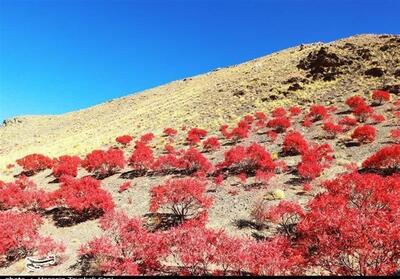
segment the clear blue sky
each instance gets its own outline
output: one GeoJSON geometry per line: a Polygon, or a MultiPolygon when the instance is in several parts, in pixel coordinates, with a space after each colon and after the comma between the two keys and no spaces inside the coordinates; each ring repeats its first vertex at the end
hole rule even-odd
{"type": "Polygon", "coordinates": [[[0,0],[0,120],[18,115],[35,114],[57,114],[83,108],[171,81],[198,74],[217,68],[239,63],[289,47],[304,43],[319,41],[325,42],[360,33],[400,33],[400,1],[396,0],[291,0],[245,0],[241,1],[227,0],[132,0],[128,1],[74,0],[32,0],[28,1],[14,0],[0,0]]]}

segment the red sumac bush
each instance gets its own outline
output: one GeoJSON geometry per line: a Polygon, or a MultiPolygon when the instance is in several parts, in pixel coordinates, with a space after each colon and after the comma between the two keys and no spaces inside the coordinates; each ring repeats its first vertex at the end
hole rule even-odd
{"type": "Polygon", "coordinates": [[[356,128],[353,132],[351,136],[351,138],[362,144],[369,143],[373,142],[375,140],[376,136],[376,130],[373,126],[367,125],[363,125],[365,126],[360,126],[356,128]]]}
{"type": "Polygon", "coordinates": [[[205,196],[206,187],[206,183],[201,180],[190,178],[185,178],[183,179],[172,179],[167,181],[163,184],[153,187],[150,191],[151,195],[150,206],[150,211],[155,212],[161,207],[165,207],[172,211],[174,214],[182,220],[189,218],[197,218],[212,205],[212,198],[205,196]]]}
{"type": "Polygon", "coordinates": [[[53,160],[50,158],[44,155],[40,154],[30,154],[20,159],[16,160],[16,163],[23,168],[24,172],[31,174],[34,174],[43,170],[51,168],[53,165],[53,160]]]}
{"type": "Polygon", "coordinates": [[[53,170],[52,174],[56,177],[59,177],[63,175],[67,175],[75,177],[77,176],[79,166],[81,165],[81,160],[78,156],[74,156],[64,155],[58,158],[53,160],[53,170]]]}

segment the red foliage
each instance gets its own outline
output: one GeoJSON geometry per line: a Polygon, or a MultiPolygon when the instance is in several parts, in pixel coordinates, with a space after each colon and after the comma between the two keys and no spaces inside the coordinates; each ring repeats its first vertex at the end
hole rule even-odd
{"type": "Polygon", "coordinates": [[[277,205],[273,206],[268,209],[267,214],[267,218],[273,222],[277,223],[282,227],[282,232],[288,236],[293,235],[295,232],[294,227],[300,220],[304,215],[304,212],[300,205],[296,203],[289,201],[282,201],[277,205]]]}
{"type": "Polygon", "coordinates": [[[371,114],[372,124],[376,124],[381,123],[384,121],[385,121],[385,117],[381,114],[379,114],[373,113],[375,114],[371,114]]]}
{"type": "Polygon", "coordinates": [[[95,150],[85,156],[87,157],[82,161],[82,166],[89,172],[94,172],[95,175],[111,175],[115,173],[121,169],[125,167],[125,161],[123,151],[119,149],[114,148],[110,148],[106,151],[102,150],[95,150]]]}
{"type": "Polygon", "coordinates": [[[330,116],[326,107],[322,105],[311,105],[309,113],[304,117],[308,119],[309,119],[313,122],[319,121],[320,120],[324,120],[328,118],[330,116]]]}
{"type": "Polygon", "coordinates": [[[254,114],[257,120],[265,121],[267,118],[266,114],[263,112],[257,112],[254,114]]]}
{"type": "Polygon", "coordinates": [[[308,267],[321,268],[334,275],[374,275],[391,274],[397,270],[400,258],[400,254],[394,251],[400,251],[399,233],[400,229],[400,209],[399,205],[400,187],[400,180],[398,176],[384,177],[374,174],[364,174],[353,173],[343,175],[324,184],[327,191],[320,194],[308,204],[309,210],[298,225],[297,229],[299,236],[298,246],[305,258],[308,267]]]}
{"type": "Polygon", "coordinates": [[[222,174],[218,174],[220,175],[215,176],[213,182],[217,185],[219,186],[223,184],[224,178],[222,174]]]}
{"type": "Polygon", "coordinates": [[[338,124],[344,126],[343,129],[345,131],[349,131],[351,128],[352,127],[357,125],[358,123],[357,119],[349,117],[350,116],[346,116],[339,120],[338,124]]]}
{"type": "Polygon", "coordinates": [[[132,154],[129,160],[129,164],[136,170],[148,170],[152,165],[154,161],[153,151],[151,148],[141,141],[137,141],[132,154]]]}
{"type": "Polygon", "coordinates": [[[120,136],[116,138],[116,142],[117,142],[123,145],[124,146],[128,145],[132,140],[133,139],[132,136],[128,135],[122,135],[124,136],[120,136]]]}
{"type": "Polygon", "coordinates": [[[378,102],[380,105],[384,102],[386,102],[390,100],[390,93],[386,91],[380,90],[374,90],[372,94],[372,98],[373,100],[378,102]]]}
{"type": "Polygon", "coordinates": [[[345,103],[352,109],[353,109],[360,106],[366,106],[365,100],[362,97],[358,96],[352,96],[347,99],[345,103]]]}
{"type": "Polygon", "coordinates": [[[206,187],[206,183],[201,180],[190,178],[185,178],[183,179],[173,179],[169,180],[163,184],[153,187],[150,191],[151,195],[150,206],[150,212],[156,212],[161,207],[166,207],[182,220],[189,218],[197,218],[212,205],[212,198],[205,196],[206,187]]]}
{"type": "Polygon", "coordinates": [[[293,106],[289,108],[290,115],[291,117],[295,116],[300,115],[302,111],[301,112],[301,108],[296,106],[293,106]]]}
{"type": "Polygon", "coordinates": [[[188,132],[186,140],[189,145],[195,145],[200,142],[203,138],[207,136],[207,134],[208,134],[206,130],[197,128],[193,128],[188,132]]]}
{"type": "Polygon", "coordinates": [[[61,179],[61,184],[59,189],[52,193],[58,205],[64,206],[82,213],[92,215],[90,214],[104,213],[110,211],[114,208],[114,204],[111,195],[100,187],[100,181],[90,177],[85,177],[77,179],[71,177],[63,176],[61,179]]]}
{"type": "Polygon", "coordinates": [[[185,275],[209,275],[212,271],[214,275],[241,275],[245,274],[262,275],[281,275],[290,274],[298,259],[294,256],[294,250],[290,248],[290,243],[282,237],[273,238],[267,241],[258,241],[247,239],[241,239],[227,236],[222,230],[215,231],[201,227],[195,228],[178,228],[171,231],[169,245],[170,253],[175,260],[177,265],[183,270],[185,275]]]}
{"type": "Polygon", "coordinates": [[[193,147],[188,149],[188,150],[178,153],[161,156],[152,164],[152,168],[157,171],[161,172],[166,173],[177,171],[184,171],[189,174],[197,172],[197,175],[205,174],[212,170],[213,166],[206,157],[193,147]]]}
{"type": "Polygon", "coordinates": [[[327,137],[332,139],[336,137],[336,135],[341,133],[342,131],[343,133],[343,128],[341,126],[328,121],[329,122],[325,122],[323,126],[323,129],[327,134],[329,136],[327,137]]]}
{"type": "Polygon", "coordinates": [[[43,170],[52,168],[53,164],[53,160],[50,158],[41,154],[30,154],[20,159],[16,160],[16,163],[23,168],[24,171],[30,174],[34,174],[39,172],[43,170]]]}
{"type": "Polygon", "coordinates": [[[271,113],[273,117],[278,118],[286,117],[287,113],[285,109],[282,107],[277,107],[279,108],[275,108],[271,113]]]}
{"type": "Polygon", "coordinates": [[[155,137],[153,133],[147,133],[143,135],[142,135],[139,141],[144,144],[146,145],[150,143],[150,141],[152,141],[155,137]]]}
{"type": "Polygon", "coordinates": [[[394,144],[389,146],[384,147],[374,154],[365,160],[362,164],[363,168],[383,170],[400,170],[400,144],[394,144]]]}
{"type": "Polygon", "coordinates": [[[42,189],[38,189],[35,183],[24,176],[20,176],[15,182],[5,183],[0,184],[0,210],[15,208],[27,210],[32,210],[45,209],[50,206],[50,198],[48,194],[42,189]]]}
{"type": "Polygon", "coordinates": [[[221,125],[219,129],[219,130],[223,136],[227,139],[230,139],[231,135],[230,137],[230,132],[228,130],[229,126],[226,124],[222,125],[221,125]]]}
{"type": "Polygon", "coordinates": [[[43,221],[39,215],[32,213],[20,213],[9,211],[4,212],[0,212],[0,267],[9,264],[8,260],[14,261],[26,256],[27,255],[37,254],[40,256],[45,256],[50,253],[54,255],[61,254],[64,250],[64,246],[57,244],[50,238],[41,236],[38,232],[39,227],[42,225],[43,221]]]}
{"type": "Polygon", "coordinates": [[[218,138],[216,137],[210,137],[203,141],[203,148],[206,150],[210,150],[215,151],[219,149],[220,148],[220,144],[218,138]]]}
{"type": "Polygon", "coordinates": [[[267,127],[273,128],[277,133],[281,133],[291,126],[290,120],[286,117],[276,117],[267,122],[267,127]]]}
{"type": "Polygon", "coordinates": [[[394,142],[399,143],[400,143],[400,128],[396,128],[398,129],[393,129],[390,131],[390,135],[394,142]]]}
{"type": "Polygon", "coordinates": [[[166,145],[165,143],[164,149],[167,154],[174,154],[176,151],[173,145],[172,145],[168,143],[166,145]]]}
{"type": "Polygon", "coordinates": [[[330,155],[333,151],[331,147],[327,144],[323,144],[321,145],[317,145],[309,147],[307,151],[301,155],[302,161],[298,164],[297,169],[299,174],[302,178],[311,180],[314,179],[320,175],[324,169],[330,167],[332,159],[334,158],[330,155]]]}
{"type": "Polygon", "coordinates": [[[282,149],[285,154],[290,155],[296,155],[304,153],[308,148],[308,144],[300,132],[294,131],[292,131],[287,133],[283,141],[283,144],[282,149]]]}
{"type": "Polygon", "coordinates": [[[91,258],[96,264],[100,272],[115,275],[135,275],[144,274],[148,275],[153,274],[161,265],[161,260],[167,255],[167,248],[165,239],[161,233],[149,233],[143,228],[140,220],[136,218],[129,218],[125,213],[113,211],[100,219],[100,226],[104,232],[104,235],[93,240],[82,246],[80,250],[80,255],[85,258],[91,258]]]}
{"type": "Polygon", "coordinates": [[[64,155],[65,156],[61,156],[57,159],[53,159],[53,170],[52,174],[56,177],[59,177],[63,175],[67,175],[75,177],[77,176],[79,166],[81,165],[81,160],[78,156],[74,156],[64,155]]]}
{"type": "Polygon", "coordinates": [[[268,131],[266,134],[271,141],[271,142],[275,142],[276,138],[277,140],[278,135],[279,134],[274,131],[268,131]]]}
{"type": "Polygon", "coordinates": [[[255,175],[257,171],[261,171],[267,173],[272,173],[275,169],[275,165],[269,152],[266,151],[263,147],[256,143],[253,144],[247,147],[243,146],[235,146],[228,150],[224,155],[224,161],[218,164],[217,167],[221,169],[229,168],[237,174],[244,173],[248,176],[255,175]]]}
{"type": "Polygon", "coordinates": [[[119,187],[119,188],[118,192],[121,193],[125,191],[130,188],[132,184],[131,181],[129,181],[122,183],[119,187]]]}
{"type": "Polygon", "coordinates": [[[242,120],[238,123],[237,127],[233,128],[229,136],[229,138],[231,138],[236,142],[241,139],[247,138],[249,134],[251,126],[249,124],[246,120],[242,120]]]}
{"type": "Polygon", "coordinates": [[[356,140],[357,141],[362,144],[374,142],[376,135],[376,130],[373,126],[367,125],[363,125],[365,126],[360,126],[356,128],[353,132],[351,136],[351,138],[356,140]]]}
{"type": "Polygon", "coordinates": [[[373,116],[374,111],[370,106],[366,105],[359,105],[353,109],[353,114],[357,117],[359,122],[365,122],[372,114],[373,116]]]}
{"type": "Polygon", "coordinates": [[[164,136],[171,137],[175,137],[177,134],[178,133],[177,130],[176,130],[172,128],[165,128],[163,132],[166,135],[164,136]]]}

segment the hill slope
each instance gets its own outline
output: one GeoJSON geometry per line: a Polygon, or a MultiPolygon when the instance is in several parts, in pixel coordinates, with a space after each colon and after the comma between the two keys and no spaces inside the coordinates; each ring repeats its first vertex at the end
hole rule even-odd
{"type": "Polygon", "coordinates": [[[69,153],[82,154],[112,142],[115,137],[126,133],[138,135],[150,130],[155,133],[161,133],[162,129],[169,126],[179,127],[183,125],[190,127],[198,126],[213,131],[217,130],[220,124],[234,122],[244,115],[260,110],[267,111],[274,106],[296,104],[305,105],[312,102],[316,102],[328,104],[342,101],[349,95],[357,93],[362,95],[369,94],[371,89],[382,88],[396,94],[400,93],[400,35],[360,35],[325,44],[318,43],[290,48],[249,62],[174,82],[86,109],[57,116],[29,116],[7,120],[0,129],[0,168],[27,154],[37,152],[53,156],[69,153]]]}

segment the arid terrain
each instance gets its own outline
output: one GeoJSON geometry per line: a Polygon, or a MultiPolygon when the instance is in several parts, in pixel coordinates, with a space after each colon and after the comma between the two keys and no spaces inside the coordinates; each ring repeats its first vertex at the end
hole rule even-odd
{"type": "MultiPolygon", "coordinates": [[[[228,236],[255,239],[267,239],[279,234],[279,224],[272,222],[259,223],[252,214],[255,204],[262,200],[269,206],[277,205],[282,200],[296,203],[307,209],[307,203],[323,190],[320,182],[357,168],[361,171],[363,161],[384,147],[395,144],[391,131],[399,128],[399,121],[393,113],[393,108],[400,95],[400,35],[360,35],[328,43],[314,43],[291,48],[238,65],[214,70],[209,73],[172,82],[168,84],[114,100],[86,109],[61,115],[37,116],[22,116],[6,120],[0,129],[0,179],[6,182],[13,182],[23,170],[14,161],[29,154],[38,153],[54,158],[63,155],[78,155],[82,159],[94,149],[106,149],[112,146],[120,148],[128,161],[134,149],[135,143],[143,134],[153,133],[155,137],[149,143],[155,158],[165,154],[164,146],[169,142],[163,131],[169,126],[178,132],[172,144],[175,149],[188,148],[186,137],[189,130],[196,127],[206,130],[209,136],[216,136],[221,145],[217,150],[205,151],[201,143],[193,144],[217,170],[218,163],[223,162],[228,150],[238,145],[245,146],[257,143],[268,151],[275,162],[283,162],[285,166],[275,170],[273,177],[265,183],[257,181],[254,173],[240,180],[241,173],[223,169],[224,180],[219,187],[215,181],[218,171],[209,172],[205,177],[208,182],[206,194],[214,200],[208,211],[207,228],[216,229],[223,228],[228,236]],[[296,168],[302,160],[302,154],[285,154],[282,149],[287,131],[299,131],[308,143],[329,144],[332,149],[332,160],[317,177],[308,180],[300,176],[296,168]],[[354,127],[339,132],[333,136],[327,136],[328,129],[324,128],[325,121],[338,124],[342,118],[354,116],[345,100],[356,95],[362,97],[373,109],[373,115],[382,115],[384,120],[373,117],[358,125],[370,125],[376,129],[376,137],[371,141],[361,145],[353,135],[354,127]],[[228,124],[230,131],[243,117],[264,111],[268,120],[272,119],[274,108],[283,107],[289,114],[289,108],[298,107],[302,112],[290,116],[290,127],[285,132],[269,133],[270,126],[265,125],[258,129],[255,120],[251,120],[251,132],[246,136],[233,141],[220,132],[221,125],[228,124]],[[314,119],[308,128],[304,123],[311,108],[314,104],[326,106],[329,116],[314,119]],[[375,89],[390,93],[390,101],[377,105],[370,96],[375,89]],[[116,137],[127,134],[133,136],[133,141],[125,147],[115,141],[116,137]]],[[[125,210],[128,216],[142,217],[147,226],[154,230],[160,229],[153,227],[154,217],[149,209],[151,196],[150,189],[172,178],[181,178],[193,175],[182,173],[165,173],[149,170],[145,174],[132,171],[132,165],[127,164],[111,175],[101,178],[101,188],[111,195],[116,208],[125,210]],[[132,186],[124,191],[119,191],[120,184],[131,180],[132,186]]],[[[55,211],[47,210],[42,215],[44,223],[40,228],[40,233],[63,242],[66,248],[63,261],[58,265],[44,268],[33,274],[56,275],[90,274],[78,259],[78,249],[84,244],[102,234],[98,218],[89,218],[83,221],[65,222],[55,211]]],[[[60,182],[53,174],[53,169],[46,169],[28,177],[40,188],[49,194],[60,186],[60,182]]],[[[0,274],[5,275],[29,274],[25,266],[25,259],[21,258],[0,268],[0,274]]],[[[329,274],[317,267],[307,270],[306,274],[329,274]]],[[[77,177],[94,175],[86,169],[80,168],[77,177]]]]}

